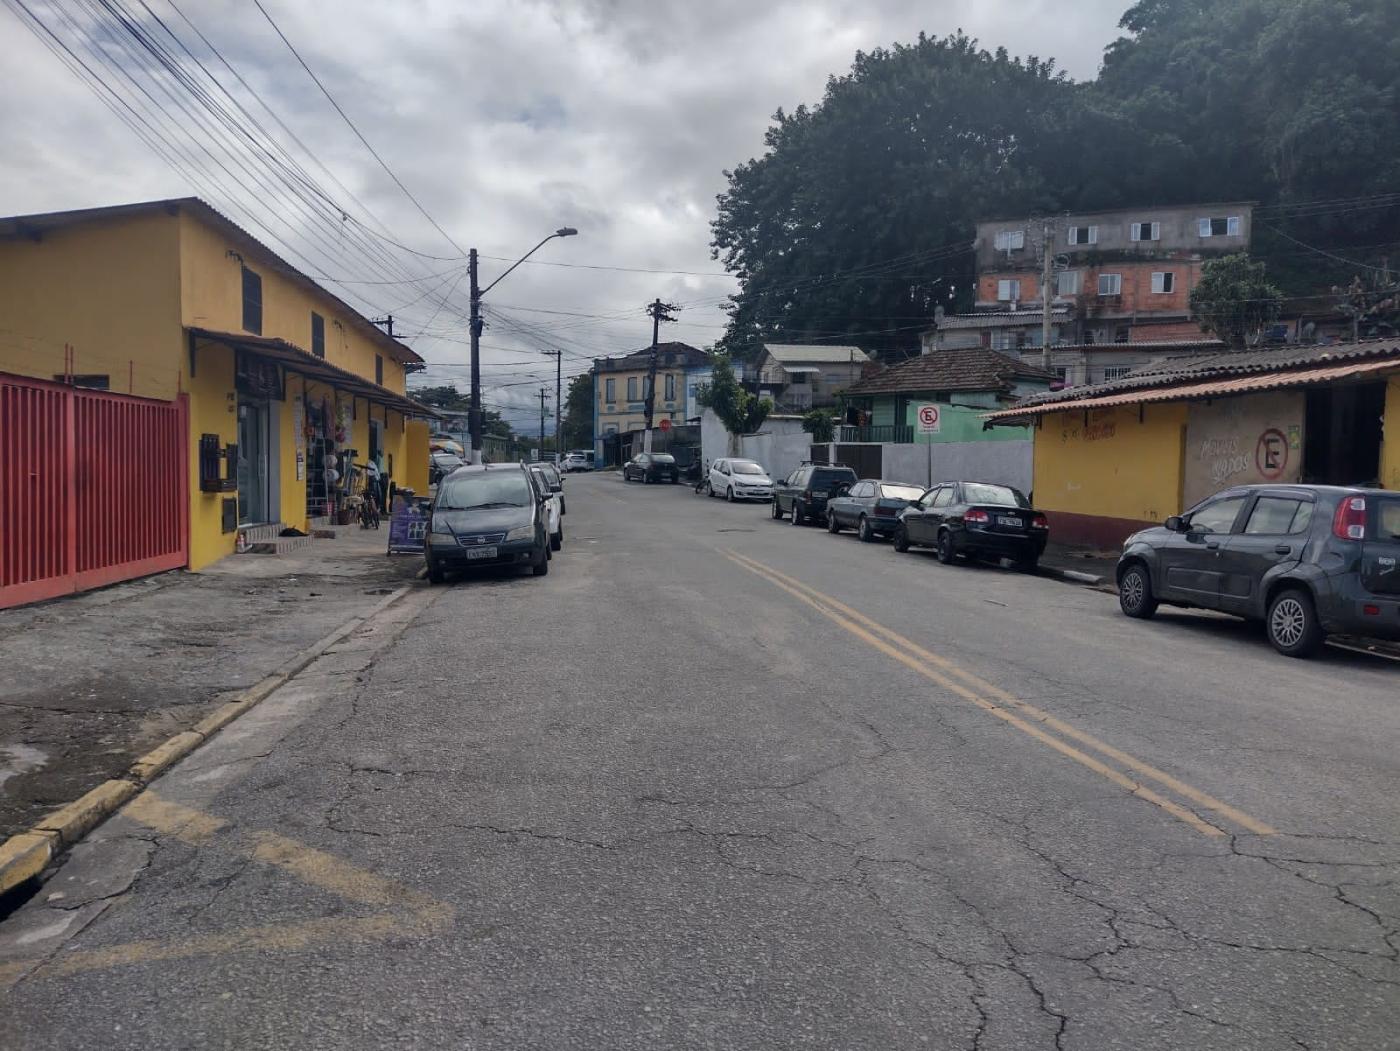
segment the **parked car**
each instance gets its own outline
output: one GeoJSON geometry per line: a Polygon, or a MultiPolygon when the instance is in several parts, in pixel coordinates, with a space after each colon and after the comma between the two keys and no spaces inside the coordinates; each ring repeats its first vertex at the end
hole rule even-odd
{"type": "Polygon", "coordinates": [[[553,551],[559,551],[562,547],[564,536],[562,523],[563,511],[563,499],[561,490],[553,483],[544,468],[533,464],[530,469],[535,481],[537,490],[547,506],[547,528],[550,539],[550,546],[553,551]]]}
{"type": "Polygon", "coordinates": [[[561,467],[564,472],[569,473],[580,471],[592,471],[594,466],[594,454],[576,451],[568,453],[563,460],[561,467]]]}
{"type": "Polygon", "coordinates": [[[1263,622],[1271,644],[1286,656],[1305,657],[1317,651],[1329,634],[1338,633],[1400,640],[1400,492],[1349,487],[1302,485],[1253,485],[1228,489],[1210,497],[1183,514],[1127,538],[1117,569],[1121,608],[1129,617],[1150,618],[1161,604],[1212,609],[1263,622]]]}
{"type": "Polygon", "coordinates": [[[550,551],[546,504],[528,470],[519,464],[465,465],[442,479],[432,504],[424,554],[429,581],[440,584],[448,571],[481,566],[530,566],[537,577],[548,574],[550,551]]]}
{"type": "Polygon", "coordinates": [[[670,454],[658,453],[639,453],[623,466],[623,481],[639,480],[645,483],[662,482],[677,483],[679,479],[679,469],[674,458],[670,454]]]}
{"type": "Polygon", "coordinates": [[[435,485],[445,476],[465,464],[463,458],[454,453],[444,450],[440,450],[430,454],[429,475],[429,483],[435,485]]]}
{"type": "Polygon", "coordinates": [[[827,525],[830,532],[837,533],[847,528],[855,528],[860,541],[871,542],[881,536],[891,535],[897,527],[900,513],[918,501],[925,491],[923,487],[874,479],[863,479],[848,487],[838,487],[837,494],[827,501],[827,525]]]}
{"type": "Polygon", "coordinates": [[[536,461],[528,465],[533,469],[538,468],[543,471],[550,486],[550,491],[559,494],[561,515],[567,513],[566,503],[563,495],[564,481],[562,473],[552,462],[544,461],[536,461]]]}
{"type": "Polygon", "coordinates": [[[840,487],[853,485],[859,480],[854,470],[848,466],[805,463],[800,466],[786,478],[773,484],[771,512],[774,519],[787,517],[792,525],[801,525],[809,521],[819,521],[825,518],[828,501],[840,487]]]}
{"type": "Polygon", "coordinates": [[[1047,517],[1034,509],[1019,489],[995,483],[965,481],[941,483],[928,490],[916,503],[901,514],[894,536],[895,549],[902,552],[916,546],[934,547],[940,562],[952,563],[958,556],[989,559],[1011,558],[1020,570],[1034,570],[1046,546],[1049,533],[1047,517]]]}
{"type": "Polygon", "coordinates": [[[720,496],[731,502],[743,500],[770,500],[772,495],[772,480],[761,465],[752,460],[737,458],[718,458],[710,464],[707,483],[707,495],[720,496]]]}

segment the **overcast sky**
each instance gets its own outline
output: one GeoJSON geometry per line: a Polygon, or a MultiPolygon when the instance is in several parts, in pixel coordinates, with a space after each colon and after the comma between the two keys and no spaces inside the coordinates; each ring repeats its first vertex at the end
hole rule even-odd
{"type": "MultiPolygon", "coordinates": [[[[586,371],[591,356],[629,352],[650,343],[644,304],[657,296],[685,307],[663,337],[708,346],[723,330],[718,303],[735,285],[708,256],[709,224],[727,169],[757,154],[772,112],[818,101],[828,75],[846,72],[856,51],[963,29],[987,47],[1054,57],[1075,78],[1093,77],[1127,0],[604,0],[262,0],[269,13],[388,165],[458,245],[512,260],[557,226],[575,225],[580,236],[552,242],[487,297],[517,320],[541,326],[566,350],[565,373],[586,371]],[[638,273],[585,267],[633,268],[667,273],[638,273]]],[[[107,110],[7,9],[0,11],[7,46],[0,116],[8,147],[0,178],[6,215],[196,194],[238,219],[299,267],[301,251],[332,277],[389,280],[365,250],[331,232],[314,237],[292,210],[269,199],[236,201],[175,171],[107,110]]],[[[431,363],[431,379],[467,385],[465,325],[447,309],[435,311],[434,295],[465,303],[465,280],[455,286],[457,249],[421,215],[338,116],[250,0],[174,0],[182,11],[348,190],[382,220],[393,239],[441,261],[396,253],[413,275],[444,274],[424,284],[329,286],[368,311],[393,308],[401,331],[441,333],[407,339],[431,363]]],[[[527,406],[554,363],[498,318],[484,336],[488,404],[527,406]]],[[[63,18],[80,18],[78,0],[27,0],[31,9],[77,47],[83,40],[63,18]]],[[[372,227],[372,221],[280,131],[272,129],[340,205],[372,227]]],[[[166,0],[145,0],[212,68],[216,63],[166,0]]],[[[224,70],[217,70],[256,116],[272,124],[224,70]]],[[[483,284],[509,262],[483,259],[483,284]]],[[[108,56],[124,57],[116,38],[97,37],[108,56]]],[[[530,409],[511,411],[512,422],[529,429],[530,409]]],[[[139,0],[120,0],[146,21],[139,0]]]]}

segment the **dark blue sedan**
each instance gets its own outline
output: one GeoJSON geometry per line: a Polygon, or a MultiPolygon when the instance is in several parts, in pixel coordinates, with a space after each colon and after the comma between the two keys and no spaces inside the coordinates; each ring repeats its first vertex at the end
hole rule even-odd
{"type": "Polygon", "coordinates": [[[862,541],[871,542],[878,537],[892,534],[898,525],[900,512],[912,505],[920,498],[925,490],[919,486],[867,478],[856,482],[843,492],[829,500],[827,508],[828,532],[837,533],[852,527],[862,541]]]}

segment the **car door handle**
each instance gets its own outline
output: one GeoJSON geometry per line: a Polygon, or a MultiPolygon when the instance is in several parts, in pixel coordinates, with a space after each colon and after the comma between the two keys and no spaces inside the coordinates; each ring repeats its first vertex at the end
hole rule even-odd
{"type": "Polygon", "coordinates": [[[1210,550],[1218,551],[1220,546],[1218,542],[1207,542],[1206,545],[1207,549],[1210,550]]]}
{"type": "Polygon", "coordinates": [[[1281,544],[1275,546],[1274,551],[1276,554],[1283,555],[1287,555],[1291,553],[1291,546],[1281,544]]]}

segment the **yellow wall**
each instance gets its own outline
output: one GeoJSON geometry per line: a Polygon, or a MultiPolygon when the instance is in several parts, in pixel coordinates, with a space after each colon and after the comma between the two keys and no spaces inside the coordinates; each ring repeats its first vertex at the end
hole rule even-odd
{"type": "Polygon", "coordinates": [[[198,441],[202,433],[218,434],[220,447],[236,442],[238,437],[237,400],[234,388],[234,352],[223,346],[204,346],[198,351],[195,377],[190,381],[189,426],[191,439],[189,459],[190,523],[190,569],[199,569],[234,551],[236,534],[222,534],[222,500],[237,498],[237,492],[203,493],[199,487],[198,441]]]}
{"type": "Polygon", "coordinates": [[[396,457],[396,470],[401,484],[414,490],[417,495],[423,496],[427,494],[429,483],[429,444],[430,426],[426,421],[410,420],[407,424],[404,436],[403,457],[404,467],[399,467],[396,457]]]}
{"type": "Polygon", "coordinates": [[[1390,377],[1388,386],[1384,418],[1384,431],[1382,452],[1381,483],[1387,489],[1400,491],[1400,375],[1390,377]]]}
{"type": "Polygon", "coordinates": [[[329,295],[319,294],[284,276],[246,248],[188,214],[180,219],[181,253],[182,320],[186,326],[237,333],[242,332],[242,279],[239,261],[228,256],[230,249],[243,256],[245,264],[261,276],[263,301],[262,336],[282,339],[308,351],[312,350],[311,315],[313,311],[325,317],[325,360],[374,381],[376,354],[384,360],[383,386],[400,394],[405,392],[405,372],[403,366],[391,358],[386,342],[376,340],[374,328],[337,305],[329,295]]]}
{"type": "Polygon", "coordinates": [[[1087,427],[1084,410],[1047,414],[1034,434],[1034,494],[1036,506],[1051,511],[1142,521],[1160,521],[1181,511],[1182,463],[1186,410],[1185,404],[1144,405],[1144,419],[1139,423],[1139,407],[1131,406],[1089,411],[1087,427]]]}
{"type": "Polygon", "coordinates": [[[26,239],[0,241],[0,371],[51,380],[63,372],[65,343],[74,347],[76,373],[108,375],[112,391],[170,400],[177,396],[188,377],[183,340],[179,325],[178,222],[174,216],[160,213],[92,222],[45,232],[37,242],[26,239]]]}
{"type": "MultiPolygon", "coordinates": [[[[595,380],[595,396],[597,400],[599,435],[606,433],[609,427],[615,427],[619,433],[645,427],[645,409],[629,409],[629,404],[639,404],[645,401],[646,380],[649,374],[646,368],[634,371],[598,373],[595,380]],[[629,400],[627,394],[629,376],[637,379],[638,399],[629,400]],[[606,386],[609,379],[614,380],[616,399],[611,403],[606,400],[606,386]]],[[[683,370],[659,368],[656,377],[656,398],[654,404],[654,423],[666,417],[676,418],[685,409],[685,374],[683,370]],[[667,374],[673,375],[676,397],[668,402],[665,398],[667,374]]]]}

